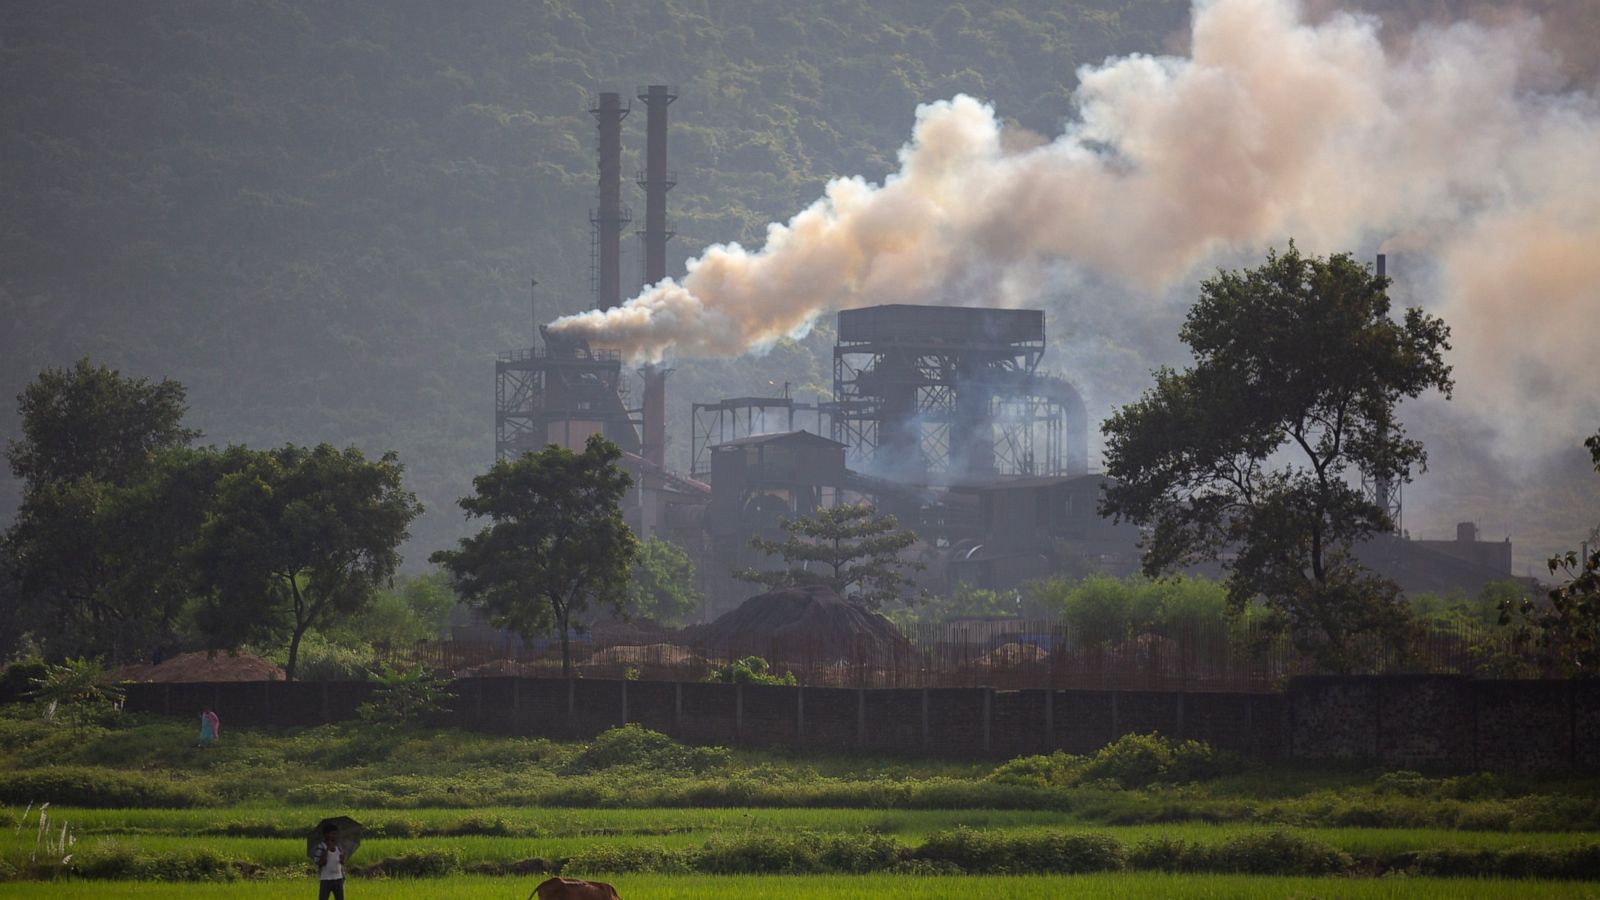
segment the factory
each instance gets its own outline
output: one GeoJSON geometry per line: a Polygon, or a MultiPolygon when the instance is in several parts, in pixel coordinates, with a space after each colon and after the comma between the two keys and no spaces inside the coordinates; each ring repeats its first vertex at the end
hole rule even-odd
{"type": "MultiPolygon", "coordinates": [[[[1139,565],[1138,528],[1101,517],[1097,508],[1105,478],[1089,470],[1090,426],[1082,395],[1068,377],[1039,369],[1048,344],[1043,310],[893,304],[838,311],[831,398],[810,403],[782,395],[691,399],[689,472],[674,471],[665,464],[668,367],[651,364],[629,372],[619,352],[541,329],[542,345],[502,352],[495,366],[496,455],[506,459],[553,444],[578,450],[593,433],[615,441],[634,480],[624,513],[637,535],[671,540],[693,556],[708,601],[701,615],[708,620],[735,607],[752,592],[730,573],[769,562],[749,546],[750,535],[779,536],[778,520],[843,503],[867,501],[919,535],[910,555],[924,565],[917,578],[927,590],[944,593],[958,584],[1001,590],[1061,572],[1131,574],[1139,565]]],[[[1409,590],[1474,589],[1491,580],[1510,577],[1510,544],[1483,543],[1465,522],[1454,541],[1412,541],[1386,534],[1361,549],[1362,559],[1409,590]]],[[[620,93],[600,93],[590,109],[598,125],[598,200],[590,216],[595,307],[604,311],[622,304],[621,240],[633,214],[622,202],[622,124],[632,110],[620,93]]],[[[678,93],[667,85],[638,88],[646,119],[645,169],[636,178],[646,200],[641,240],[644,284],[666,278],[667,194],[677,181],[667,164],[668,111],[678,93]]],[[[1371,495],[1398,519],[1399,489],[1370,485],[1371,495]]]]}

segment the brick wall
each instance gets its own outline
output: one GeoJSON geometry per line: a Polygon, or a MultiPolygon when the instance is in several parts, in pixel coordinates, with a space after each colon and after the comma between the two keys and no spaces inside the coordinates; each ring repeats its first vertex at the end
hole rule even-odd
{"type": "MultiPolygon", "coordinates": [[[[1600,769],[1600,684],[1585,682],[1483,681],[1437,676],[1295,678],[1283,694],[955,688],[858,689],[583,679],[573,680],[492,677],[457,680],[446,721],[484,731],[565,739],[587,738],[626,720],[693,742],[971,758],[1001,758],[1060,750],[1087,755],[1126,734],[1155,732],[1177,739],[1191,738],[1257,758],[1370,759],[1395,767],[1453,770],[1600,769]]],[[[257,682],[202,684],[129,684],[126,707],[134,711],[193,718],[204,708],[216,709],[225,727],[315,725],[352,718],[373,687],[362,682],[257,682]]]]}

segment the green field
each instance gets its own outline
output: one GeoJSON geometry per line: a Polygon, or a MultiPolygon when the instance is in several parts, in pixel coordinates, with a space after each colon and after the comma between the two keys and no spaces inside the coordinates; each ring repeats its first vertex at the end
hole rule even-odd
{"type": "MultiPolygon", "coordinates": [[[[1311,900],[1385,900],[1498,898],[1600,898],[1600,886],[1567,882],[1528,883],[1491,880],[1414,878],[1350,879],[1122,874],[1118,875],[981,877],[855,876],[794,877],[618,876],[611,880],[625,900],[913,900],[968,898],[975,900],[1047,900],[1077,897],[1118,900],[1160,897],[1184,900],[1311,900]]],[[[349,882],[348,892],[352,900],[486,900],[493,898],[524,900],[539,879],[462,877],[450,880],[349,882]]],[[[0,896],[37,900],[66,900],[79,897],[191,900],[217,896],[217,886],[103,882],[0,884],[0,896]]],[[[239,883],[227,886],[229,900],[269,900],[315,896],[312,881],[239,883]]]]}
{"type": "Polygon", "coordinates": [[[1003,763],[949,763],[843,755],[815,757],[685,746],[638,728],[616,730],[585,744],[432,730],[380,734],[349,726],[272,731],[235,730],[213,751],[195,751],[186,727],[153,719],[116,720],[75,729],[44,725],[22,708],[0,711],[0,892],[7,896],[214,896],[220,881],[239,897],[297,896],[309,891],[303,836],[324,814],[347,813],[367,825],[366,839],[351,865],[359,897],[525,897],[540,872],[555,870],[616,881],[630,897],[1216,896],[1221,897],[1600,896],[1600,791],[1589,777],[1390,772],[1360,766],[1252,766],[1200,746],[1134,737],[1086,758],[1056,755],[1003,763]]]}

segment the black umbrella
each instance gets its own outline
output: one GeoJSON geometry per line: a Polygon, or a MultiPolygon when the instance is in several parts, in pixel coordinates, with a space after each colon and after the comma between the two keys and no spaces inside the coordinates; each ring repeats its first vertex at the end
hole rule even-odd
{"type": "Polygon", "coordinates": [[[322,819],[307,837],[307,856],[314,856],[317,848],[323,844],[323,833],[327,827],[332,826],[338,830],[337,845],[341,852],[342,862],[348,862],[360,845],[363,826],[346,815],[322,819]]]}

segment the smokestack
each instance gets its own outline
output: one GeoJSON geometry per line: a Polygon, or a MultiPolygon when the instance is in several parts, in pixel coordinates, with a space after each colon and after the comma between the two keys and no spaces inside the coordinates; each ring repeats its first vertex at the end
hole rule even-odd
{"type": "MultiPolygon", "coordinates": [[[[643,281],[647,286],[656,284],[666,277],[666,243],[673,236],[667,227],[666,194],[675,185],[675,179],[667,168],[667,138],[668,106],[678,97],[673,89],[665,85],[649,85],[638,90],[637,96],[646,106],[646,167],[637,182],[646,194],[645,229],[639,233],[643,243],[643,281]]],[[[656,465],[665,465],[665,398],[667,369],[657,363],[641,369],[643,380],[642,416],[643,422],[642,455],[656,465]]]]}
{"type": "Polygon", "coordinates": [[[619,306],[622,301],[620,257],[622,228],[631,220],[631,214],[621,205],[621,123],[630,111],[622,105],[620,94],[613,91],[599,94],[597,105],[589,110],[598,123],[598,205],[591,217],[593,232],[592,260],[597,309],[606,310],[619,306]]]}
{"type": "MultiPolygon", "coordinates": [[[[1376,479],[1373,486],[1375,504],[1394,519],[1391,525],[1392,532],[1399,534],[1400,528],[1397,506],[1393,504],[1392,496],[1393,490],[1390,480],[1386,477],[1381,477],[1376,479]]],[[[1379,253],[1376,257],[1375,271],[1378,277],[1386,277],[1386,254],[1379,253]]]]}

